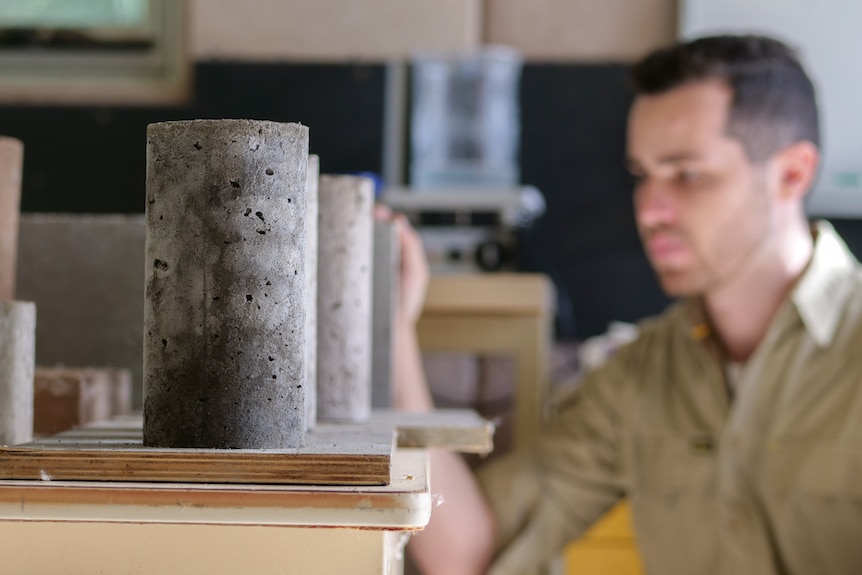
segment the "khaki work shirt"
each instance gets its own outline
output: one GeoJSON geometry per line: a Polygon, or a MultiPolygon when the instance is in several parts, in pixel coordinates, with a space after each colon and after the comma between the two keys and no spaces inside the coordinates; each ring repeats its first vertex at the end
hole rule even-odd
{"type": "Polygon", "coordinates": [[[647,573],[659,575],[862,574],[862,273],[846,246],[827,223],[817,225],[813,258],[786,303],[780,308],[760,345],[742,369],[732,403],[729,398],[723,359],[693,301],[678,302],[657,318],[643,323],[640,336],[587,378],[559,410],[532,448],[486,465],[480,478],[498,521],[498,537],[502,550],[489,572],[495,575],[528,573],[584,532],[624,495],[630,500],[637,539],[647,573]]]}

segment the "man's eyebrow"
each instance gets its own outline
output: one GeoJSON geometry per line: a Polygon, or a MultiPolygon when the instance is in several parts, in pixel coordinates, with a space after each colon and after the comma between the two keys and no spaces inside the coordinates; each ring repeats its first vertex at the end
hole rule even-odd
{"type": "MultiPolygon", "coordinates": [[[[703,159],[703,155],[689,152],[681,152],[664,155],[658,158],[654,163],[660,165],[672,164],[703,159]]],[[[641,169],[641,163],[637,160],[633,158],[627,158],[626,163],[627,169],[631,171],[641,169]]]]}
{"type": "Polygon", "coordinates": [[[701,154],[686,152],[680,152],[682,153],[670,154],[658,158],[657,163],[661,164],[676,163],[686,161],[699,160],[703,158],[701,154]]]}

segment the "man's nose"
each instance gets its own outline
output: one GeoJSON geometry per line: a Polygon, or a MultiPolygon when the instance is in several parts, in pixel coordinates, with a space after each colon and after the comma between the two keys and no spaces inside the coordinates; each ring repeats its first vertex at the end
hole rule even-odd
{"type": "Polygon", "coordinates": [[[676,215],[676,211],[672,196],[666,186],[653,180],[643,180],[636,185],[634,196],[635,214],[640,227],[649,228],[674,222],[676,215]]]}

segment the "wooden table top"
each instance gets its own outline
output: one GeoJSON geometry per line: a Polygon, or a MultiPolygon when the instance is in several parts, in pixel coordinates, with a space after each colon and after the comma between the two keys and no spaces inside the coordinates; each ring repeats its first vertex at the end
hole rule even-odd
{"type": "Polygon", "coordinates": [[[386,485],[362,486],[340,486],[142,482],[21,480],[0,480],[0,521],[55,521],[226,524],[338,527],[358,527],[376,529],[421,529],[430,518],[431,506],[426,451],[417,449],[398,449],[393,453],[390,483],[386,485]]]}

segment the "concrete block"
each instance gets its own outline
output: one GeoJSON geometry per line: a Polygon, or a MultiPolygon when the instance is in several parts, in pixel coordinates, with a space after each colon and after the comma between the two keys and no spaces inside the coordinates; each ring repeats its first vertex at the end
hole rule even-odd
{"type": "Polygon", "coordinates": [[[31,441],[33,432],[33,383],[35,344],[36,306],[30,302],[0,300],[0,445],[11,445],[31,441]]]}
{"type": "Polygon", "coordinates": [[[131,370],[133,406],[141,406],[144,248],[146,231],[143,216],[52,214],[26,214],[21,214],[18,261],[17,292],[20,298],[35,302],[40,313],[36,329],[36,364],[44,366],[61,365],[75,367],[111,367],[131,370]]]}

